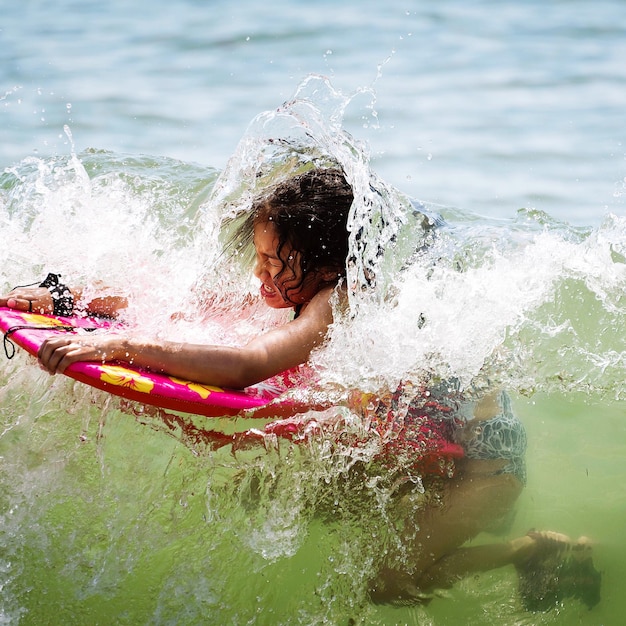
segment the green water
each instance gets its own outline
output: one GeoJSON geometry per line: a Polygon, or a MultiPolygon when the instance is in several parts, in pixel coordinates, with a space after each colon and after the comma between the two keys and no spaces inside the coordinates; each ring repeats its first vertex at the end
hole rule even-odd
{"type": "Polygon", "coordinates": [[[351,619],[363,624],[617,624],[626,607],[622,590],[626,564],[626,490],[623,484],[626,453],[626,427],[622,405],[578,395],[515,398],[515,408],[529,430],[528,484],[519,501],[511,535],[523,534],[531,527],[588,535],[595,541],[596,562],[603,575],[602,603],[590,611],[574,600],[547,613],[525,613],[518,604],[515,570],[507,568],[467,579],[425,607],[377,607],[368,603],[365,589],[384,539],[382,512],[369,500],[369,511],[347,505],[348,497],[323,454],[282,445],[279,449],[213,453],[184,446],[155,420],[140,421],[112,407],[102,409],[108,400],[103,394],[59,378],[50,389],[46,375],[32,368],[29,374],[35,393],[5,387],[2,407],[5,432],[0,441],[1,466],[3,623],[35,624],[349,624],[351,619]]]}

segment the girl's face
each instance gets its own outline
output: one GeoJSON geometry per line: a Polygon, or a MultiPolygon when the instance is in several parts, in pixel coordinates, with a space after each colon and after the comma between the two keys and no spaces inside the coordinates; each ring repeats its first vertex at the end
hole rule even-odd
{"type": "Polygon", "coordinates": [[[278,252],[279,237],[276,232],[275,227],[271,222],[259,222],[254,225],[254,244],[256,251],[256,262],[254,272],[255,276],[261,281],[260,293],[267,305],[273,308],[288,308],[309,302],[319,290],[322,284],[322,277],[308,276],[298,288],[290,289],[300,283],[302,278],[302,272],[299,260],[299,254],[290,249],[288,245],[284,246],[279,257],[278,252]]]}

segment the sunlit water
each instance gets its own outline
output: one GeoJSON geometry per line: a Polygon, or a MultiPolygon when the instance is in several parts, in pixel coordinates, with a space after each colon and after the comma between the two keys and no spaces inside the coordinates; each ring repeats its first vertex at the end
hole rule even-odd
{"type": "MultiPolygon", "coordinates": [[[[348,279],[358,286],[371,271],[378,277],[377,293],[354,291],[351,302],[359,315],[334,327],[328,345],[313,358],[321,393],[391,388],[402,378],[457,377],[465,387],[503,383],[529,433],[528,484],[520,499],[511,536],[535,527],[592,536],[603,577],[602,603],[590,612],[573,600],[544,615],[524,613],[517,598],[515,572],[507,569],[466,580],[424,608],[373,607],[366,598],[367,582],[393,536],[383,491],[349,480],[356,451],[330,450],[323,440],[301,448],[284,443],[246,451],[211,450],[194,434],[203,421],[186,417],[177,427],[147,415],[135,416],[114,399],[61,377],[51,379],[24,356],[0,363],[0,622],[11,624],[318,624],[459,624],[617,624],[624,613],[626,415],[624,411],[624,290],[626,286],[626,220],[623,216],[624,50],[620,3],[491,4],[442,3],[439,9],[337,7],[332,26],[318,12],[220,5],[210,17],[201,3],[157,6],[153,19],[130,26],[121,4],[100,12],[97,31],[88,9],[66,2],[63,18],[49,21],[51,7],[37,2],[9,12],[3,29],[6,88],[2,118],[4,172],[0,178],[2,288],[35,280],[49,270],[60,271],[70,283],[103,284],[133,296],[129,319],[145,333],[205,341],[243,341],[276,320],[259,310],[251,320],[227,308],[256,287],[244,267],[222,265],[221,219],[245,207],[254,191],[304,160],[330,155],[345,167],[358,196],[352,220],[367,229],[369,246],[361,249],[348,279]],[[172,313],[191,309],[193,288],[220,290],[230,321],[171,320],[172,313]],[[447,222],[427,245],[409,199],[382,180],[425,203],[416,207],[447,222]],[[303,79],[310,70],[332,75],[332,85],[321,78],[303,79]],[[371,194],[370,168],[380,175],[371,194]],[[106,57],[88,56],[86,42],[106,57]],[[267,143],[276,136],[291,143],[267,143]]],[[[215,420],[215,427],[230,432],[259,425],[254,421],[215,420]]]]}

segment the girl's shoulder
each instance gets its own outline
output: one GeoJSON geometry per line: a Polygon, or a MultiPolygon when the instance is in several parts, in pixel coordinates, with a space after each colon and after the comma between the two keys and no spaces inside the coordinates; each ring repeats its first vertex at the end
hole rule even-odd
{"type": "Polygon", "coordinates": [[[345,294],[345,289],[334,286],[328,286],[321,289],[307,302],[295,308],[296,318],[328,316],[332,319],[333,307],[335,298],[338,298],[339,306],[344,307],[343,303],[348,301],[345,294]]]}

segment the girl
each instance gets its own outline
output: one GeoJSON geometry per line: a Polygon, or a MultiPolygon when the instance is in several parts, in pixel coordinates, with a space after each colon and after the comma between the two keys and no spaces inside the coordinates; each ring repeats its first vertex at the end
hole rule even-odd
{"type": "MultiPolygon", "coordinates": [[[[255,274],[260,282],[260,296],[270,308],[293,308],[293,320],[260,336],[241,347],[148,341],[125,335],[65,335],[47,339],[38,353],[41,364],[52,374],[63,372],[72,362],[120,360],[195,382],[235,388],[243,388],[306,363],[313,349],[322,343],[333,320],[331,297],[337,291],[342,298],[348,246],[348,217],[354,193],[339,169],[314,169],[285,181],[254,203],[249,218],[244,223],[239,237],[252,239],[256,253],[255,274]]],[[[523,486],[520,463],[512,463],[504,448],[490,445],[507,437],[480,438],[477,433],[486,432],[515,423],[513,417],[503,412],[504,405],[489,395],[475,407],[472,418],[458,434],[467,458],[459,465],[460,471],[444,480],[438,506],[424,506],[419,497],[415,506],[409,493],[396,501],[397,515],[406,520],[407,534],[403,554],[409,556],[410,564],[389,558],[370,588],[371,598],[377,601],[414,601],[435,587],[448,586],[469,573],[515,563],[524,580],[533,582],[533,570],[542,568],[554,554],[570,544],[566,537],[552,533],[536,533],[508,542],[470,548],[459,547],[509,511],[523,486]]],[[[45,313],[58,312],[60,303],[66,315],[75,300],[86,313],[114,315],[128,304],[124,298],[96,298],[84,303],[81,290],[66,288],[52,275],[38,287],[18,287],[0,300],[0,306],[45,313]]],[[[382,402],[376,415],[395,432],[394,445],[385,452],[389,457],[407,455],[418,459],[430,427],[439,423],[416,405],[415,414],[399,415],[396,405],[382,402]]],[[[595,574],[585,550],[584,575],[595,574]]],[[[558,588],[550,599],[576,593],[558,588]]],[[[436,405],[444,412],[450,410],[449,398],[436,405]]],[[[533,600],[536,591],[528,584],[527,595],[533,600]]],[[[595,578],[591,591],[595,593],[600,581],[595,578]]],[[[583,540],[576,545],[582,549],[588,546],[583,540]]],[[[588,605],[598,601],[594,594],[588,605]]]]}

